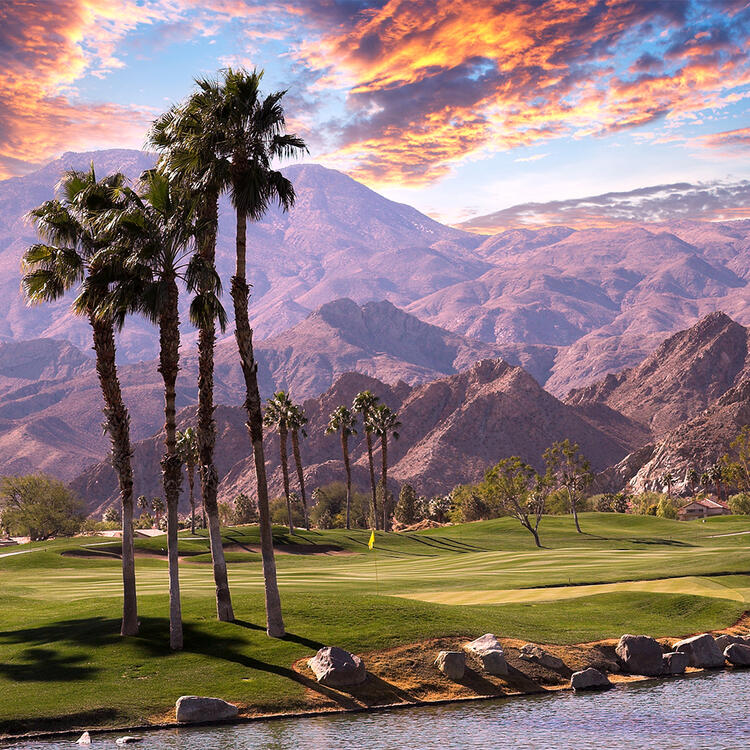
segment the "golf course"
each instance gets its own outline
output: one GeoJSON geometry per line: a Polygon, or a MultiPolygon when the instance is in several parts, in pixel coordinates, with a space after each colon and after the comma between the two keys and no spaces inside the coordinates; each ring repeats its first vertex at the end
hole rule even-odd
{"type": "Polygon", "coordinates": [[[543,549],[536,549],[530,535],[509,518],[403,533],[376,532],[374,550],[368,550],[369,531],[299,531],[291,537],[285,529],[274,528],[279,583],[288,635],[279,641],[266,637],[258,526],[231,527],[223,529],[236,622],[217,622],[208,537],[182,532],[179,545],[185,645],[181,653],[169,650],[166,539],[160,536],[136,540],[140,635],[124,639],[119,636],[122,585],[118,539],[80,537],[6,548],[0,554],[0,735],[74,727],[133,726],[170,721],[176,699],[182,695],[217,696],[240,704],[247,715],[309,711],[316,684],[294,665],[325,645],[336,645],[365,656],[422,642],[495,633],[499,638],[563,645],[615,638],[627,632],[671,638],[733,626],[750,607],[750,517],[728,516],[693,522],[611,513],[581,514],[582,534],[576,533],[571,516],[546,517],[540,529],[543,549]]]}

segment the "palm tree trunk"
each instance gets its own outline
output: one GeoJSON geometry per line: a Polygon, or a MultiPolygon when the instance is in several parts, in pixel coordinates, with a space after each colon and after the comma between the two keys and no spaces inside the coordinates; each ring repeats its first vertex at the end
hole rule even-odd
{"type": "Polygon", "coordinates": [[[388,531],[388,501],[387,478],[387,434],[384,433],[381,438],[382,475],[381,478],[383,490],[382,507],[383,519],[382,528],[384,531],[388,531]]]}
{"type": "Polygon", "coordinates": [[[181,614],[178,543],[178,510],[181,485],[181,462],[177,449],[176,406],[176,381],[179,368],[179,340],[178,289],[174,279],[165,279],[167,286],[167,297],[160,318],[160,363],[158,368],[164,383],[165,408],[165,452],[161,461],[164,496],[167,508],[167,529],[170,611],[170,647],[174,650],[181,650],[183,646],[183,632],[181,614]]]}
{"type": "MultiPolygon", "coordinates": [[[[228,581],[227,570],[221,535],[217,501],[218,475],[214,460],[216,436],[216,425],[214,417],[213,381],[214,365],[215,325],[212,321],[200,327],[198,340],[199,368],[198,386],[199,390],[197,429],[199,446],[201,486],[204,510],[206,514],[216,589],[217,614],[220,621],[233,621],[234,617],[228,581]]],[[[218,194],[212,193],[207,195],[203,208],[203,218],[207,220],[208,228],[202,235],[199,242],[199,253],[212,267],[215,262],[215,247],[218,216],[218,194]]]]}
{"type": "Polygon", "coordinates": [[[297,474],[300,487],[304,518],[304,522],[306,530],[310,530],[309,522],[307,502],[302,465],[298,431],[292,429],[292,445],[297,474]]]}
{"type": "Polygon", "coordinates": [[[376,495],[376,489],[374,465],[372,441],[372,437],[371,432],[367,431],[366,436],[367,449],[368,453],[369,470],[371,485],[371,500],[373,517],[376,531],[379,529],[378,513],[376,495]]]}
{"type": "Polygon", "coordinates": [[[348,447],[348,437],[345,431],[342,428],[341,436],[342,450],[346,476],[346,529],[350,530],[351,486],[351,471],[348,447]]]}
{"type": "Polygon", "coordinates": [[[570,503],[571,511],[574,517],[575,526],[578,533],[582,533],[579,522],[577,511],[577,503],[574,492],[573,492],[568,488],[569,499],[570,503]]]}
{"type": "Polygon", "coordinates": [[[117,372],[114,330],[111,321],[97,319],[92,313],[89,318],[93,333],[94,350],[96,354],[96,368],[105,405],[104,411],[112,447],[112,464],[117,476],[121,495],[122,539],[123,613],[121,627],[121,635],[125,636],[138,634],[138,625],[133,534],[134,501],[133,496],[132,451],[129,431],[130,417],[123,401],[117,372]]]}
{"type": "Polygon", "coordinates": [[[194,468],[191,462],[186,466],[187,470],[189,489],[189,500],[191,508],[191,534],[195,537],[196,529],[196,512],[194,492],[194,468]]]}
{"type": "Polygon", "coordinates": [[[289,533],[294,535],[294,528],[290,492],[290,485],[288,467],[288,458],[287,441],[288,433],[285,425],[279,424],[279,431],[280,458],[281,464],[284,490],[288,514],[288,519],[289,533]]]}
{"type": "Polygon", "coordinates": [[[252,339],[253,332],[250,327],[248,314],[249,290],[246,280],[246,215],[238,209],[236,235],[236,273],[232,279],[231,290],[235,313],[236,337],[246,388],[245,406],[248,416],[247,425],[253,449],[260,528],[261,548],[265,588],[265,600],[268,636],[280,638],[285,635],[276,571],[263,442],[262,408],[257,379],[257,364],[254,358],[252,339]]]}

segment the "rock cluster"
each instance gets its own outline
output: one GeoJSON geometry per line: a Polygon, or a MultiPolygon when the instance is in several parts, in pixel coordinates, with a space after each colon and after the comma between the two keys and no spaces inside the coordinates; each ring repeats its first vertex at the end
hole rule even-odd
{"type": "Polygon", "coordinates": [[[483,671],[491,675],[503,676],[508,674],[508,667],[502,647],[495,635],[488,633],[470,642],[465,645],[465,650],[476,658],[481,665],[483,671]]]}
{"type": "Polygon", "coordinates": [[[689,666],[699,668],[707,668],[711,669],[723,667],[725,662],[724,655],[711,634],[701,634],[680,641],[674,644],[674,650],[683,652],[687,654],[689,662],[689,666]]]}

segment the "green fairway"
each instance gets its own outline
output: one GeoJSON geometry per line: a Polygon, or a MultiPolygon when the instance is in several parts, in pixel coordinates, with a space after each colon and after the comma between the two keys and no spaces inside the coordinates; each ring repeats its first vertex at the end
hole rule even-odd
{"type": "Polygon", "coordinates": [[[368,531],[302,531],[291,538],[281,529],[276,529],[277,559],[288,637],[276,642],[264,634],[263,593],[257,527],[225,529],[237,623],[215,622],[212,573],[207,538],[184,535],[180,540],[185,652],[171,655],[167,647],[167,570],[161,555],[165,537],[138,540],[137,570],[142,635],[122,641],[118,636],[121,584],[116,540],[77,538],[2,550],[0,559],[0,732],[54,726],[139,723],[166,713],[180,694],[218,695],[270,712],[305,708],[309,685],[290,670],[292,663],[323,645],[339,645],[360,653],[433,637],[480,635],[484,632],[542,642],[572,643],[619,636],[624,630],[676,636],[730,625],[750,606],[750,518],[728,517],[690,523],[615,514],[583,514],[583,535],[576,534],[570,517],[546,517],[541,528],[544,550],[534,549],[530,535],[509,518],[407,534],[377,534],[375,552],[367,551],[368,531]]]}

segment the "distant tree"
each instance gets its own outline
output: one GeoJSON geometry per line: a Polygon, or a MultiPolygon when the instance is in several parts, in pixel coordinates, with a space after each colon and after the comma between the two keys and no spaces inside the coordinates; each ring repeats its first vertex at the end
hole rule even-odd
{"type": "Polygon", "coordinates": [[[700,475],[698,471],[692,466],[687,473],[686,478],[688,483],[690,487],[690,494],[693,495],[696,493],[696,489],[700,483],[700,475]]]}
{"type": "Polygon", "coordinates": [[[730,497],[728,503],[732,513],[738,515],[750,515],[750,492],[741,492],[730,497]]]}
{"type": "Polygon", "coordinates": [[[452,505],[452,499],[450,495],[439,495],[431,498],[428,503],[428,511],[430,520],[440,523],[445,523],[449,521],[452,505]]]}
{"type": "Polygon", "coordinates": [[[565,439],[564,441],[556,442],[545,451],[544,458],[547,468],[547,473],[551,482],[564,489],[568,497],[570,510],[573,515],[577,532],[582,533],[578,518],[578,507],[584,496],[587,488],[591,485],[593,478],[589,462],[581,452],[577,444],[565,439]]]}
{"type": "Polygon", "coordinates": [[[672,519],[677,519],[677,511],[670,497],[668,496],[659,501],[657,508],[656,515],[663,518],[672,519]]]}
{"type": "Polygon", "coordinates": [[[367,425],[374,434],[380,438],[381,448],[381,478],[383,507],[382,508],[382,530],[389,530],[390,510],[389,494],[387,487],[388,452],[388,443],[389,435],[395,439],[399,438],[399,429],[401,425],[397,413],[392,411],[388,406],[381,404],[371,408],[367,418],[367,425]]]}
{"type": "Polygon", "coordinates": [[[230,526],[234,519],[234,511],[231,505],[227,502],[217,502],[217,508],[219,521],[222,526],[230,526]]]}
{"type": "Polygon", "coordinates": [[[258,517],[257,508],[250,498],[245,493],[239,493],[234,501],[234,522],[237,524],[249,524],[257,521],[258,517]]]}
{"type": "Polygon", "coordinates": [[[290,534],[294,534],[294,525],[290,492],[288,461],[288,450],[287,446],[289,429],[290,411],[293,405],[287,394],[283,391],[279,391],[267,400],[263,421],[265,425],[277,430],[279,438],[280,457],[285,498],[287,505],[287,519],[290,534]]]}
{"type": "Polygon", "coordinates": [[[103,515],[103,521],[110,523],[119,523],[121,517],[117,509],[114,505],[110,505],[105,511],[103,515]]]}
{"type": "Polygon", "coordinates": [[[160,527],[160,521],[165,509],[165,505],[163,500],[159,497],[153,497],[151,501],[151,507],[154,513],[156,521],[157,527],[160,527]]]}
{"type": "Polygon", "coordinates": [[[667,497],[671,498],[672,494],[672,486],[674,482],[674,476],[671,471],[667,471],[662,475],[661,480],[662,484],[666,486],[667,490],[667,497]]]}
{"type": "Polygon", "coordinates": [[[300,497],[302,504],[305,529],[309,530],[310,526],[307,500],[299,440],[300,436],[308,437],[304,427],[307,424],[308,420],[301,405],[296,404],[292,404],[289,409],[288,420],[288,428],[290,432],[293,452],[300,490],[300,497]]]}
{"type": "Polygon", "coordinates": [[[377,505],[376,481],[375,477],[372,439],[373,429],[370,420],[370,416],[373,409],[379,404],[379,398],[370,391],[366,390],[359,393],[355,396],[352,406],[352,411],[361,415],[366,439],[371,490],[371,501],[373,521],[376,530],[380,528],[379,521],[379,515],[377,505]]]}
{"type": "Polygon", "coordinates": [[[745,425],[739,434],[730,445],[731,452],[721,460],[725,470],[725,478],[736,486],[739,490],[744,491],[750,490],[750,425],[745,425]]]}
{"type": "Polygon", "coordinates": [[[333,482],[314,489],[312,496],[313,503],[310,513],[311,524],[317,528],[346,528],[347,520],[347,501],[349,505],[348,515],[350,528],[368,528],[368,510],[369,500],[367,495],[354,489],[347,494],[346,484],[342,482],[333,482]]]}
{"type": "Polygon", "coordinates": [[[700,476],[700,483],[706,492],[711,485],[712,481],[710,473],[707,469],[706,471],[702,472],[700,476]]]}
{"type": "Polygon", "coordinates": [[[627,513],[629,504],[629,500],[627,494],[624,492],[619,492],[613,495],[612,506],[613,511],[617,513],[627,513]]]}
{"type": "Polygon", "coordinates": [[[394,511],[394,518],[401,524],[405,526],[409,526],[423,519],[420,510],[420,505],[418,496],[412,486],[407,483],[402,486],[399,495],[399,499],[394,511]]]}
{"type": "MultiPolygon", "coordinates": [[[[197,436],[193,427],[189,427],[182,431],[177,430],[177,449],[181,462],[185,467],[188,481],[189,493],[189,501],[191,509],[191,533],[195,536],[196,522],[196,512],[194,490],[194,476],[195,468],[200,459],[197,436]]],[[[204,520],[205,527],[205,508],[203,508],[204,520]]]]}
{"type": "Polygon", "coordinates": [[[11,476],[0,478],[0,525],[13,536],[27,536],[33,541],[40,541],[55,536],[72,536],[80,530],[85,517],[84,503],[61,482],[45,475],[11,476]]]}
{"type": "Polygon", "coordinates": [[[541,547],[538,529],[545,510],[545,502],[551,486],[551,476],[541,477],[533,469],[518,457],[514,456],[503,460],[487,471],[482,487],[488,502],[496,505],[506,514],[517,518],[523,527],[531,533],[537,547],[541,547]]]}
{"type": "Polygon", "coordinates": [[[146,495],[140,495],[137,499],[137,505],[140,510],[142,516],[146,512],[148,512],[150,508],[150,503],[146,495]]]}
{"type": "Polygon", "coordinates": [[[708,475],[715,488],[718,500],[721,501],[723,498],[722,488],[725,477],[725,469],[722,463],[716,462],[709,470],[708,475]]]}
{"type": "Polygon", "coordinates": [[[356,417],[352,411],[342,405],[330,414],[328,424],[326,428],[326,434],[331,434],[338,433],[340,437],[344,464],[346,476],[346,528],[350,530],[351,524],[351,498],[352,490],[351,471],[348,441],[351,436],[356,435],[356,417]]]}

